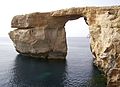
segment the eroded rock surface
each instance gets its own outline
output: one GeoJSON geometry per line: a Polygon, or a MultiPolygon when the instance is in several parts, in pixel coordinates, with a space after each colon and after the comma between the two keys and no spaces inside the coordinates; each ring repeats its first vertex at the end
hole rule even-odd
{"type": "Polygon", "coordinates": [[[13,31],[10,32],[9,35],[13,42],[15,47],[18,52],[24,55],[41,58],[56,59],[65,59],[67,52],[66,36],[65,29],[64,27],[66,22],[69,20],[73,20],[77,19],[81,17],[85,17],[84,18],[89,27],[90,33],[90,41],[91,49],[94,59],[94,64],[100,69],[104,72],[107,77],[107,81],[108,87],[120,87],[120,6],[112,6],[110,7],[90,7],[76,8],[64,9],[56,11],[45,13],[34,13],[23,15],[19,15],[14,17],[11,24],[13,28],[18,28],[13,31]]]}
{"type": "Polygon", "coordinates": [[[16,50],[20,53],[24,55],[40,58],[46,58],[51,59],[49,58],[60,59],[64,59],[67,53],[66,39],[66,35],[65,31],[64,26],[66,20],[63,16],[63,18],[57,18],[59,17],[52,18],[54,17],[50,16],[50,13],[34,13],[30,14],[17,16],[14,17],[12,21],[12,27],[17,28],[9,33],[10,37],[14,43],[16,50]]]}

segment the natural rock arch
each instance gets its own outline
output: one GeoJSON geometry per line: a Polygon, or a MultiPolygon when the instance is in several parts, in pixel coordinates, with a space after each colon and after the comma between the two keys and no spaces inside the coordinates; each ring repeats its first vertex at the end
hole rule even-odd
{"type": "Polygon", "coordinates": [[[13,42],[17,51],[22,54],[25,55],[35,57],[45,58],[50,59],[52,58],[57,59],[65,59],[67,52],[66,35],[64,26],[67,21],[69,20],[73,20],[77,19],[81,17],[85,17],[84,18],[89,27],[90,35],[90,42],[92,53],[94,57],[94,61],[95,65],[99,67],[104,72],[107,77],[108,85],[108,87],[119,87],[120,85],[120,6],[112,6],[110,7],[93,7],[73,8],[60,10],[46,13],[38,13],[40,12],[23,15],[19,15],[14,17],[11,24],[13,28],[18,28],[13,31],[10,32],[9,35],[13,42]]]}

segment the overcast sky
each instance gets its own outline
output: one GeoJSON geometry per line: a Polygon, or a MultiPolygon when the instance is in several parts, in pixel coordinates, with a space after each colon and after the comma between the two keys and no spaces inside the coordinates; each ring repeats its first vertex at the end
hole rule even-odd
{"type": "MultiPolygon", "coordinates": [[[[12,30],[10,26],[11,22],[13,16],[23,14],[34,12],[44,12],[56,10],[66,8],[75,7],[92,6],[107,6],[116,5],[120,5],[120,0],[1,0],[0,3],[0,31],[1,29],[0,33],[0,37],[3,36],[8,36],[8,32],[11,30],[12,30]]],[[[87,35],[89,31],[88,32],[88,27],[85,23],[81,17],[80,19],[67,22],[65,28],[66,28],[67,36],[72,37],[85,36],[87,35]]]]}

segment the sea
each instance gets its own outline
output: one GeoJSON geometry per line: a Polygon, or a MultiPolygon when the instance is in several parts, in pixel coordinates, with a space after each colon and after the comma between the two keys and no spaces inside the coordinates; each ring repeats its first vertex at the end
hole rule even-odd
{"type": "Polygon", "coordinates": [[[89,38],[83,37],[71,37],[67,38],[68,52],[66,59],[67,60],[44,60],[33,58],[23,56],[16,52],[16,51],[11,40],[7,37],[0,37],[0,87],[106,87],[106,79],[103,73],[97,69],[97,67],[93,65],[93,59],[92,54],[90,51],[90,45],[89,38]]]}

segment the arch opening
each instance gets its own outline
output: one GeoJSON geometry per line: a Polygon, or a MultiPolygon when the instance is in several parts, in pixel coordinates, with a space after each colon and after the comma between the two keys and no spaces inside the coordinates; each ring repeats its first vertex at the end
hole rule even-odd
{"type": "MultiPolygon", "coordinates": [[[[94,66],[93,65],[93,57],[90,49],[89,34],[90,36],[89,29],[89,28],[85,21],[84,17],[81,17],[81,18],[74,20],[69,20],[65,25],[66,35],[68,50],[66,58],[67,60],[67,65],[70,65],[68,66],[67,67],[67,71],[73,72],[73,74],[70,74],[71,77],[77,79],[76,81],[83,81],[85,81],[83,83],[82,82],[80,83],[82,84],[86,84],[84,85],[87,86],[93,87],[94,85],[91,84],[97,84],[97,86],[104,87],[106,86],[106,80],[102,74],[101,76],[101,72],[94,66]],[[88,83],[84,83],[85,82],[86,82],[88,83]],[[100,80],[101,79],[103,80],[100,80]]],[[[72,78],[68,77],[70,76],[68,75],[66,76],[68,80],[72,78]]],[[[80,84],[79,82],[76,83],[80,84]]],[[[74,82],[73,83],[74,85],[74,82]]]]}
{"type": "Polygon", "coordinates": [[[89,28],[84,19],[84,17],[81,17],[75,20],[70,20],[65,24],[66,34],[67,37],[87,37],[89,34],[89,28]]]}

